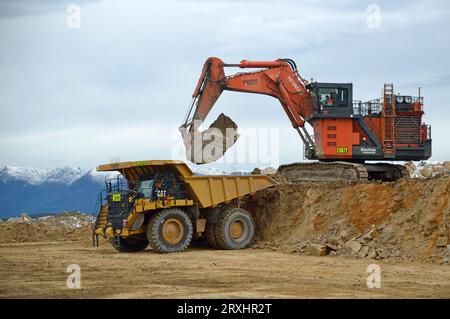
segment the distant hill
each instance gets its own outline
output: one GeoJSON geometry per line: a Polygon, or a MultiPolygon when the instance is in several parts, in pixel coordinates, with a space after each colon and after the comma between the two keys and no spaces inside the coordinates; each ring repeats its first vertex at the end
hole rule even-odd
{"type": "Polygon", "coordinates": [[[104,173],[95,172],[94,170],[84,170],[80,168],[72,168],[68,167],[53,169],[29,168],[6,166],[0,170],[0,218],[5,218],[17,216],[25,212],[31,216],[50,214],[54,214],[66,211],[78,211],[89,213],[93,211],[98,193],[104,188],[104,182],[105,178],[110,178],[119,174],[110,172],[104,173]]]}

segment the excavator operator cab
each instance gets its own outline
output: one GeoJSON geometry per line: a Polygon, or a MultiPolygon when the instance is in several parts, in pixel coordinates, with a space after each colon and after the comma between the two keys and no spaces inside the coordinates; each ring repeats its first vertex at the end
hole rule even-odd
{"type": "Polygon", "coordinates": [[[310,93],[316,98],[318,104],[314,106],[315,111],[315,117],[350,117],[353,113],[352,90],[352,83],[326,83],[312,82],[306,86],[310,93]]]}

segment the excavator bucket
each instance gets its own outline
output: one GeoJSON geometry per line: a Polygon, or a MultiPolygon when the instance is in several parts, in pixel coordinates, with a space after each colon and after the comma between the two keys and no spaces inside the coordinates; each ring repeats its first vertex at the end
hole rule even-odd
{"type": "Polygon", "coordinates": [[[203,164],[215,161],[222,157],[229,148],[235,144],[239,136],[237,132],[237,126],[235,122],[225,114],[221,113],[215,121],[210,126],[206,131],[199,131],[197,126],[193,123],[190,128],[182,125],[179,130],[181,132],[186,151],[186,156],[188,160],[196,164],[203,164]]]}

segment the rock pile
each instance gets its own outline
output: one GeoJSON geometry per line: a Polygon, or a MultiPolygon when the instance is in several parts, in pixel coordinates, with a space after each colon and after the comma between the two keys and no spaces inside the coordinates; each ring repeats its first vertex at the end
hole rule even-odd
{"type": "Polygon", "coordinates": [[[408,162],[404,164],[410,172],[411,177],[416,178],[426,178],[439,176],[444,175],[450,175],[450,162],[447,161],[442,163],[438,162],[434,163],[428,162],[423,161],[416,164],[412,162],[408,162]]]}
{"type": "Polygon", "coordinates": [[[450,176],[445,175],[436,178],[403,180],[395,183],[385,183],[371,182],[350,184],[340,183],[297,183],[283,184],[275,188],[258,192],[254,197],[248,198],[244,205],[254,216],[258,232],[256,247],[267,248],[295,253],[320,256],[327,255],[336,255],[361,258],[412,260],[425,260],[441,263],[449,263],[450,255],[448,247],[450,243],[449,235],[450,221],[450,176]]]}

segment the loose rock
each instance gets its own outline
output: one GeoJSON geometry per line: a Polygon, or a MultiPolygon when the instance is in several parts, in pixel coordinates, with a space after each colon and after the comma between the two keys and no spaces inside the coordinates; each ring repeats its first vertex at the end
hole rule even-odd
{"type": "Polygon", "coordinates": [[[359,242],[352,240],[345,243],[345,246],[350,248],[352,251],[356,253],[360,251],[362,245],[359,242]]]}
{"type": "Polygon", "coordinates": [[[310,244],[307,246],[307,250],[311,256],[325,256],[327,252],[327,248],[325,245],[317,244],[310,244]]]}

